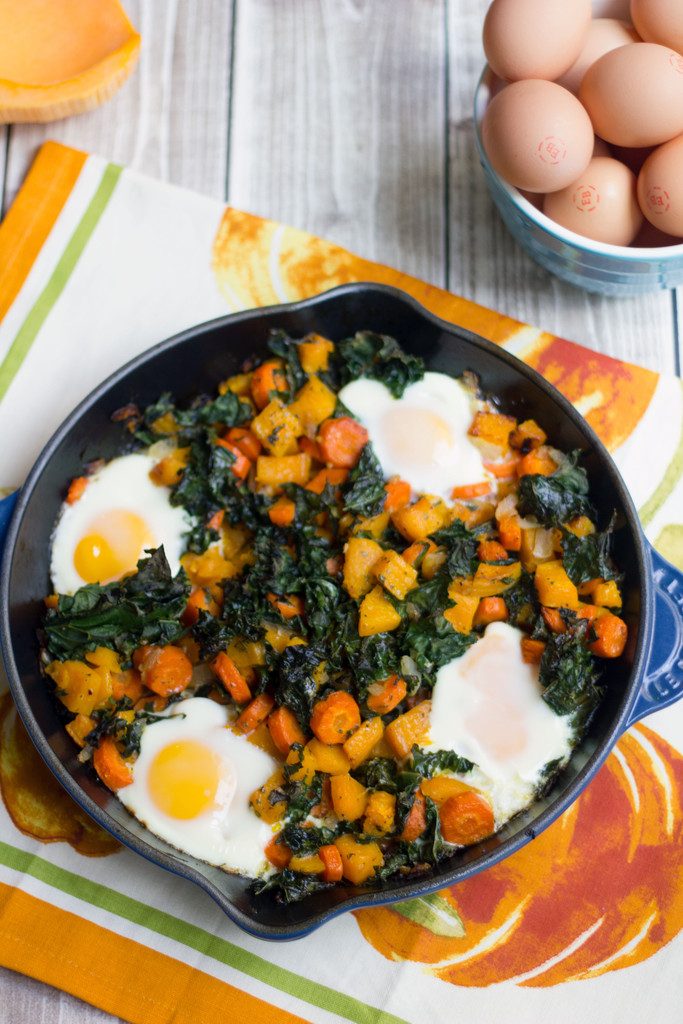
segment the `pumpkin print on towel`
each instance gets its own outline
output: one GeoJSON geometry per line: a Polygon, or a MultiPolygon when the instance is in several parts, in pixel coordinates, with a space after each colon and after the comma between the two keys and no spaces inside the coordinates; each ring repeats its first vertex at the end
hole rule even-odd
{"type": "Polygon", "coordinates": [[[388,959],[418,962],[435,976],[458,986],[483,987],[506,981],[529,987],[544,987],[591,978],[644,961],[676,936],[683,925],[683,758],[660,736],[640,724],[623,737],[599,773],[569,810],[535,840],[494,867],[438,894],[433,913],[410,911],[411,904],[358,911],[355,915],[364,937],[388,959]],[[461,928],[443,927],[448,918],[460,922],[461,928]]]}

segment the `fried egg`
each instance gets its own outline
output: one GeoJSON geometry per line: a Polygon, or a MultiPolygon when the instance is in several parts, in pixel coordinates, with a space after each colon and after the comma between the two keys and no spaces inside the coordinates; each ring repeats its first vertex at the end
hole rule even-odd
{"type": "Polygon", "coordinates": [[[429,494],[451,500],[453,488],[482,482],[488,479],[479,451],[467,435],[474,414],[470,395],[460,382],[444,374],[428,371],[421,380],[408,386],[400,399],[395,399],[384,384],[376,380],[360,379],[347,384],[339,393],[339,399],[365,427],[386,478],[397,475],[409,483],[415,492],[429,494]]]}
{"type": "Polygon", "coordinates": [[[64,504],[53,533],[51,553],[51,578],[56,593],[71,594],[85,584],[110,582],[134,570],[145,549],[163,546],[173,574],[178,571],[184,546],[183,536],[190,528],[191,522],[183,508],[170,506],[170,488],[155,485],[148,475],[157,460],[148,453],[136,453],[115,458],[91,476],[81,497],[73,504],[64,504]]]}
{"type": "Polygon", "coordinates": [[[133,766],[133,782],[118,791],[118,796],[129,811],[152,832],[178,849],[209,863],[251,877],[256,877],[269,867],[263,850],[272,837],[272,828],[260,820],[249,806],[250,794],[265,782],[277,767],[273,758],[242,735],[231,731],[228,709],[206,698],[190,698],[172,705],[165,718],[148,724],[142,735],[139,755],[133,766]]]}
{"type": "Polygon", "coordinates": [[[432,698],[430,750],[452,750],[474,762],[477,768],[458,777],[486,794],[492,802],[497,827],[532,802],[544,768],[549,762],[566,760],[570,754],[573,736],[570,716],[559,716],[543,701],[538,666],[525,663],[521,653],[522,631],[505,623],[489,624],[484,634],[464,655],[451,661],[439,670],[432,698]]]}

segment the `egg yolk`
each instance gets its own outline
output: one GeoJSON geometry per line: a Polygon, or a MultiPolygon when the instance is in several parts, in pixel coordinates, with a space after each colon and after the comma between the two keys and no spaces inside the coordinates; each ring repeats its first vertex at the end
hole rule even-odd
{"type": "Polygon", "coordinates": [[[128,510],[112,510],[92,521],[87,534],[81,538],[74,551],[74,567],[81,578],[87,583],[106,583],[134,570],[145,547],[155,545],[146,523],[139,515],[128,510]]]}
{"type": "Polygon", "coordinates": [[[148,785],[151,798],[159,810],[172,818],[186,820],[198,817],[215,803],[221,776],[219,758],[213,750],[196,741],[185,740],[168,744],[157,753],[150,766],[148,777],[148,785]]]}
{"type": "Polygon", "coordinates": [[[401,406],[386,411],[381,424],[385,445],[392,458],[403,462],[421,465],[427,462],[437,462],[453,447],[454,441],[450,425],[438,415],[428,409],[401,406]]]}

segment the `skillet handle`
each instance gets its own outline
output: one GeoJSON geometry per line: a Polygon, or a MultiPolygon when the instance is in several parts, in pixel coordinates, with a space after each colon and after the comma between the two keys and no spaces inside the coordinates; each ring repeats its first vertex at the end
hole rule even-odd
{"type": "Polygon", "coordinates": [[[626,728],[653,712],[661,710],[675,703],[683,697],[683,574],[651,548],[652,574],[654,585],[654,622],[649,659],[638,696],[628,720],[626,728]]]}
{"type": "Polygon", "coordinates": [[[11,518],[20,492],[16,491],[0,501],[0,553],[2,551],[11,518]]]}

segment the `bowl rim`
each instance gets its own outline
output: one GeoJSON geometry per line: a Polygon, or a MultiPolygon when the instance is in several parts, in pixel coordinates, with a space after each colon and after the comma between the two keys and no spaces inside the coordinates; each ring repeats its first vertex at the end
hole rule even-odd
{"type": "Polygon", "coordinates": [[[478,81],[474,94],[473,117],[476,144],[480,161],[486,172],[492,177],[511,203],[529,220],[533,222],[546,233],[557,240],[589,254],[602,256],[613,261],[622,260],[629,262],[657,261],[667,263],[683,259],[683,239],[679,244],[659,247],[644,247],[620,246],[591,240],[558,224],[527,200],[518,189],[501,178],[492,166],[484,147],[482,133],[483,116],[489,101],[489,89],[490,79],[496,76],[489,64],[485,64],[478,81]]]}
{"type": "Polygon", "coordinates": [[[8,529],[0,570],[0,647],[14,703],[32,741],[45,763],[66,791],[85,812],[126,847],[166,870],[192,881],[208,894],[234,923],[255,937],[280,941],[303,937],[333,918],[348,911],[384,905],[428,895],[489,868],[519,850],[560,816],[577,798],[602,765],[626,727],[637,699],[649,656],[654,626],[654,601],[649,550],[633,502],[620,473],[601,440],[565,396],[533,369],[501,346],[433,314],[409,294],[397,288],[372,282],[353,282],[295,302],[245,310],[190,327],[140,353],[102,381],[68,415],[43,448],[19,494],[8,529]],[[635,549],[638,574],[642,585],[638,637],[631,670],[612,719],[595,748],[566,789],[527,826],[475,860],[452,868],[437,878],[431,875],[396,885],[390,890],[349,891],[348,897],[295,923],[264,924],[234,904],[229,896],[205,874],[204,862],[182,860],[179,851],[164,852],[120,825],[85,792],[52,749],[35,716],[21,680],[15,657],[10,625],[10,581],[17,540],[32,493],[57,448],[84,414],[106,397],[111,388],[165,352],[209,333],[266,316],[275,319],[284,314],[307,312],[321,304],[337,303],[356,295],[388,297],[405,306],[439,330],[488,353],[544,391],[565,418],[569,418],[589,442],[612,480],[635,549]]]}

